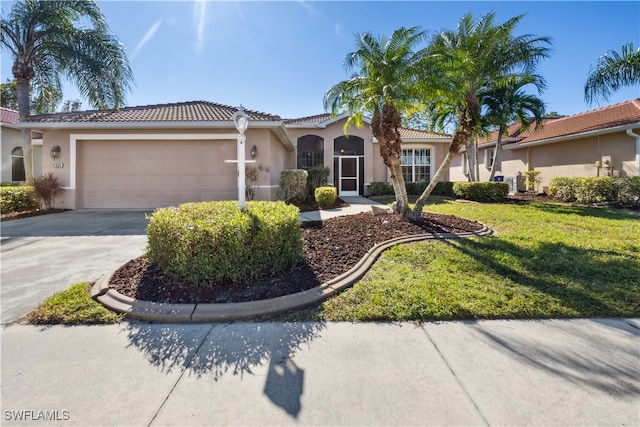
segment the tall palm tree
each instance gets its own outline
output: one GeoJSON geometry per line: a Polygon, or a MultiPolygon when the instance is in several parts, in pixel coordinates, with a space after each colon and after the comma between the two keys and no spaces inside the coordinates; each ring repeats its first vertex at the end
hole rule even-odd
{"type": "MultiPolygon", "coordinates": [[[[61,91],[61,76],[65,76],[75,83],[82,95],[86,96],[91,105],[98,109],[119,108],[124,102],[125,93],[130,89],[133,78],[124,46],[112,34],[98,4],[93,0],[18,0],[13,6],[9,14],[0,21],[0,44],[11,52],[13,59],[12,72],[17,81],[18,109],[21,121],[30,116],[30,83],[37,92],[49,87],[61,91]]],[[[27,179],[33,179],[33,165],[30,132],[23,129],[23,147],[27,179]]]]}
{"type": "Polygon", "coordinates": [[[376,37],[369,32],[356,36],[356,50],[345,57],[345,67],[348,72],[356,71],[350,79],[339,82],[328,90],[324,97],[324,108],[334,114],[346,111],[350,115],[345,125],[345,131],[351,125],[362,126],[364,117],[370,114],[372,134],[378,141],[381,156],[390,173],[397,202],[397,212],[404,217],[409,211],[407,194],[400,162],[402,149],[399,128],[401,124],[401,114],[408,112],[416,105],[415,85],[417,78],[417,66],[424,54],[424,50],[414,50],[425,38],[426,34],[416,27],[408,28],[403,27],[394,31],[390,37],[376,37]]]}
{"type": "Polygon", "coordinates": [[[596,67],[591,70],[584,88],[584,96],[587,103],[592,104],[601,100],[607,101],[611,93],[625,86],[631,86],[640,84],[640,48],[634,50],[633,44],[631,43],[622,46],[620,53],[612,50],[607,52],[599,58],[596,67]]]}
{"type": "MultiPolygon", "coordinates": [[[[549,55],[550,39],[527,34],[518,36],[513,34],[518,23],[523,19],[524,15],[514,17],[501,24],[495,24],[495,13],[485,14],[477,20],[469,13],[462,17],[455,31],[443,30],[433,38],[429,47],[429,53],[448,58],[439,62],[439,72],[443,74],[447,84],[436,91],[430,90],[426,96],[431,97],[430,106],[440,125],[453,119],[456,126],[448,153],[429,184],[417,201],[412,213],[413,217],[420,216],[425,203],[442,174],[447,169],[454,155],[479,135],[482,126],[481,115],[482,107],[480,93],[515,75],[535,75],[538,62],[549,55]]],[[[430,66],[427,72],[432,75],[435,69],[430,66]]]]}
{"type": "Polygon", "coordinates": [[[496,166],[499,162],[502,149],[502,138],[507,132],[509,124],[515,121],[519,122],[521,131],[527,130],[533,122],[536,128],[541,128],[545,109],[544,102],[536,96],[525,92],[523,88],[529,85],[533,85],[540,90],[544,87],[544,82],[538,82],[539,76],[527,75],[515,75],[480,93],[479,97],[484,110],[483,119],[484,126],[498,127],[498,132],[493,163],[490,170],[489,182],[495,177],[496,166]]]}

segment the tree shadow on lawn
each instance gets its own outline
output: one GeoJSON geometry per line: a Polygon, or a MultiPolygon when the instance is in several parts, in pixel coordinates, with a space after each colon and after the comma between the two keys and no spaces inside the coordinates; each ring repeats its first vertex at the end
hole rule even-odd
{"type": "Polygon", "coordinates": [[[640,314],[640,267],[634,259],[624,258],[624,254],[608,251],[578,248],[557,242],[543,242],[535,249],[529,249],[517,246],[497,236],[491,236],[480,239],[449,239],[443,241],[480,263],[487,268],[517,284],[525,286],[555,298],[565,307],[572,309],[579,317],[615,317],[636,316],[640,314]],[[626,277],[625,283],[633,285],[622,285],[616,281],[616,277],[626,277]]]}
{"type": "Polygon", "coordinates": [[[523,202],[527,207],[545,212],[550,214],[563,215],[574,215],[592,217],[615,220],[623,220],[636,219],[640,220],[640,218],[629,211],[621,209],[601,208],[582,206],[578,206],[566,204],[532,202],[523,202]]]}
{"type": "Polygon", "coordinates": [[[325,326],[321,322],[301,323],[247,323],[183,325],[162,325],[139,323],[129,323],[124,330],[127,334],[132,346],[140,350],[150,362],[166,373],[172,372],[174,369],[185,370],[187,374],[199,377],[211,377],[215,382],[226,374],[239,375],[241,380],[245,374],[254,375],[254,370],[268,364],[268,371],[263,393],[275,404],[295,418],[301,409],[300,401],[304,387],[304,370],[297,367],[292,358],[295,352],[318,337],[325,326]]]}

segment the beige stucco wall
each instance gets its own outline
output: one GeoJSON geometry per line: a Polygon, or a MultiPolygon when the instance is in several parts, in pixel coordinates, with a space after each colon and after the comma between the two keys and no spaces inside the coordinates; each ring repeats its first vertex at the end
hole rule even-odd
{"type": "MultiPolygon", "coordinates": [[[[610,134],[598,135],[515,149],[503,149],[501,155],[501,159],[496,167],[496,175],[513,176],[528,170],[540,170],[542,181],[539,188],[547,187],[554,177],[593,177],[611,174],[615,171],[619,172],[621,177],[638,175],[638,170],[636,156],[636,140],[622,131],[610,134]],[[602,160],[609,157],[612,161],[612,169],[597,168],[594,162],[602,160]]],[[[467,177],[462,172],[462,154],[458,154],[452,162],[450,170],[453,181],[466,181],[467,177]]],[[[488,180],[490,169],[485,168],[484,159],[484,149],[480,147],[478,155],[480,163],[480,181],[488,180]]]]}
{"type": "MultiPolygon", "coordinates": [[[[53,162],[45,162],[44,170],[55,173],[66,187],[70,187],[72,182],[71,135],[86,135],[76,142],[76,187],[66,189],[56,204],[74,210],[94,204],[90,197],[111,197],[111,207],[143,207],[145,198],[153,197],[151,193],[161,191],[172,193],[169,197],[177,202],[231,199],[237,200],[237,164],[223,161],[236,159],[236,139],[199,139],[201,134],[237,134],[236,129],[203,129],[191,130],[179,129],[131,130],[83,130],[48,130],[44,132],[43,141],[44,152],[48,152],[54,144],[62,147],[60,158],[56,161],[64,163],[64,168],[53,168],[53,162]],[[137,139],[140,137],[122,138],[112,141],[90,138],[94,135],[156,135],[175,135],[175,139],[137,139]],[[119,199],[106,193],[96,194],[87,190],[102,186],[112,186],[116,191],[128,192],[127,196],[119,199]],[[129,181],[128,185],[118,173],[109,174],[101,162],[112,162],[114,171],[122,170],[129,181]],[[130,167],[122,166],[122,162],[130,162],[130,167]],[[139,190],[139,200],[133,195],[139,190]],[[134,206],[130,205],[133,196],[134,206]]],[[[269,167],[272,171],[261,179],[259,200],[274,199],[272,188],[278,185],[279,170],[285,167],[292,167],[294,162],[293,156],[269,129],[250,129],[246,133],[245,157],[249,161],[251,148],[256,144],[258,151],[257,160],[269,167]]]]}

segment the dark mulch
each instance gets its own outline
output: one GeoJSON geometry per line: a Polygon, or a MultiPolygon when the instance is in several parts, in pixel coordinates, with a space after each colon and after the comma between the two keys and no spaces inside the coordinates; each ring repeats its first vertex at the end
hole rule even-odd
{"type": "Polygon", "coordinates": [[[463,219],[455,216],[423,213],[422,219],[416,222],[405,222],[392,215],[374,216],[369,213],[364,213],[320,221],[303,223],[304,239],[302,258],[293,270],[285,272],[277,276],[236,285],[222,285],[210,288],[198,287],[165,274],[145,258],[141,257],[131,261],[116,271],[110,282],[110,287],[127,296],[147,301],[177,303],[221,303],[251,301],[281,296],[313,288],[347,271],[361,259],[368,250],[378,243],[397,237],[428,233],[462,232],[477,231],[483,227],[480,223],[463,219]]]}

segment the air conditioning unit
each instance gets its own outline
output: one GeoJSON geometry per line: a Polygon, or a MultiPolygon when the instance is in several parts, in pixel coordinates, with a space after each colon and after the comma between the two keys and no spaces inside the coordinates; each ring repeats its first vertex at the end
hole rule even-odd
{"type": "Polygon", "coordinates": [[[509,194],[514,194],[518,191],[517,188],[517,177],[515,176],[505,176],[504,178],[504,182],[508,184],[509,188],[509,194]]]}

